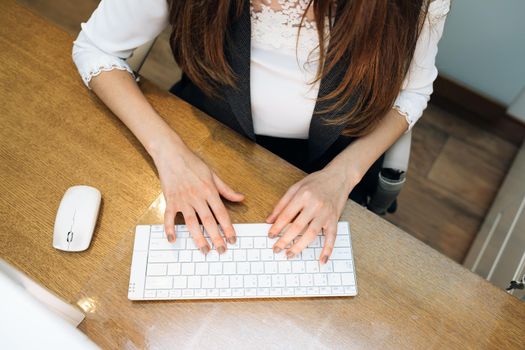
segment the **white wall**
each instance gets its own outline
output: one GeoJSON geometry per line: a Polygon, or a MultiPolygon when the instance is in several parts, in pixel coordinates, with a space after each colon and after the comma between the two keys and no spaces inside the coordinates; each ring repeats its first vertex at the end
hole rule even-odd
{"type": "Polygon", "coordinates": [[[444,34],[439,45],[439,52],[436,63],[440,74],[455,81],[508,107],[518,95],[525,86],[525,0],[452,0],[452,8],[448,16],[444,34]]]}

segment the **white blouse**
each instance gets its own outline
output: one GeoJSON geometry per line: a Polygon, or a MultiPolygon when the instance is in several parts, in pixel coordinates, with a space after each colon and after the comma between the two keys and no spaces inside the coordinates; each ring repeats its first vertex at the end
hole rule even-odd
{"type": "MultiPolygon", "coordinates": [[[[311,120],[320,83],[312,84],[318,66],[316,61],[318,40],[315,23],[306,21],[299,37],[299,44],[296,51],[297,27],[305,7],[305,0],[275,0],[281,9],[275,10],[267,4],[272,0],[264,0],[251,6],[251,61],[250,72],[251,106],[255,134],[278,137],[307,139],[311,120]]],[[[102,0],[88,21],[80,25],[82,29],[73,46],[73,59],[85,84],[89,87],[90,79],[104,71],[119,69],[133,73],[126,61],[132,54],[135,48],[155,38],[168,24],[168,0],[102,0]]],[[[431,95],[433,82],[437,76],[435,61],[438,42],[442,35],[445,19],[450,7],[450,0],[435,0],[430,3],[428,14],[421,32],[409,70],[393,107],[405,116],[409,130],[421,116],[431,95]]]]}

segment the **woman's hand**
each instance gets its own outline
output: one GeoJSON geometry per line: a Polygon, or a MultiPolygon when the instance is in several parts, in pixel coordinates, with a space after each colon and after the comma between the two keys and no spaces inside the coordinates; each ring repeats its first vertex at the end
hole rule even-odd
{"type": "Polygon", "coordinates": [[[349,179],[347,170],[335,165],[329,165],[322,170],[311,174],[292,186],[280,200],[266,221],[273,224],[269,231],[269,238],[276,237],[289,223],[290,225],[274,245],[273,249],[275,253],[279,253],[292,243],[293,239],[301,233],[303,234],[286,252],[287,258],[292,258],[299,253],[322,231],[325,237],[325,243],[320,256],[320,263],[326,263],[332,252],[337,232],[337,224],[351,189],[359,182],[354,179],[349,179]]]}
{"type": "Polygon", "coordinates": [[[231,244],[236,243],[236,236],[228,213],[219,195],[229,200],[237,202],[244,200],[244,195],[236,192],[227,185],[196,155],[190,150],[178,138],[174,137],[166,140],[157,146],[153,156],[159,175],[162,188],[166,201],[166,208],[164,218],[165,231],[169,242],[175,242],[176,234],[174,227],[174,220],[177,213],[181,212],[198,249],[205,255],[210,251],[210,247],[200,228],[197,214],[217,251],[221,254],[226,251],[226,244],[217,225],[220,224],[226,240],[231,244]]]}

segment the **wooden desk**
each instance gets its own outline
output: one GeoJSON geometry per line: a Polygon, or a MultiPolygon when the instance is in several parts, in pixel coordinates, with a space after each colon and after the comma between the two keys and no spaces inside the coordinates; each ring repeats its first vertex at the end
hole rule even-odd
{"type": "MultiPolygon", "coordinates": [[[[349,201],[342,218],[351,222],[359,291],[356,298],[199,302],[131,302],[126,299],[134,224],[138,222],[161,222],[162,202],[159,198],[160,188],[151,162],[139,144],[120,122],[85,89],[70,58],[72,38],[9,0],[0,1],[0,256],[70,302],[78,305],[88,313],[80,328],[104,348],[174,348],[181,347],[216,348],[439,348],[522,348],[525,343],[525,304],[501,291],[387,222],[349,201]],[[103,207],[92,246],[84,253],[69,254],[53,250],[51,240],[55,212],[64,190],[73,184],[90,184],[103,192],[103,207]]],[[[287,187],[304,175],[297,169],[236,134],[174,97],[145,82],[143,88],[148,99],[195,151],[219,173],[222,178],[247,195],[245,204],[228,206],[234,222],[261,222],[287,187]]]]}

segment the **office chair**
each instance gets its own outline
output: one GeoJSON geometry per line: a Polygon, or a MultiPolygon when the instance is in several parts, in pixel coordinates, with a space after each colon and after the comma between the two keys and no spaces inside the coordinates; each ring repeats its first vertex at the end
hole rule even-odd
{"type": "MultiPolygon", "coordinates": [[[[398,141],[388,149],[385,155],[381,171],[379,172],[378,183],[376,189],[365,204],[368,209],[377,214],[383,215],[387,212],[393,213],[397,207],[397,203],[396,199],[402,188],[405,182],[408,168],[410,153],[412,133],[409,131],[400,137],[398,141]]],[[[140,79],[140,71],[156,39],[146,43],[135,49],[132,56],[126,60],[130,65],[136,76],[138,82],[140,79]]]]}

